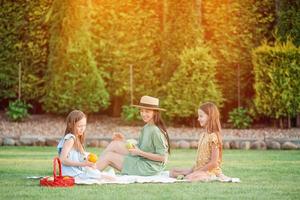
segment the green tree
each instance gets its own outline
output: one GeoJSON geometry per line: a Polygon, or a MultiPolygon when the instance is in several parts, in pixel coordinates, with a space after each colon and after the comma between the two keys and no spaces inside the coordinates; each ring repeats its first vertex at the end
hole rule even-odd
{"type": "Polygon", "coordinates": [[[175,1],[165,0],[160,6],[164,7],[161,16],[163,22],[162,25],[162,31],[161,54],[161,62],[162,72],[161,79],[163,84],[165,84],[169,81],[173,74],[177,69],[180,64],[179,56],[185,48],[192,48],[197,45],[197,41],[202,39],[202,29],[199,20],[199,6],[197,1],[191,1],[181,0],[175,1]]]}
{"type": "Polygon", "coordinates": [[[18,78],[17,75],[19,62],[22,66],[22,94],[23,99],[37,101],[43,94],[44,81],[43,77],[46,70],[47,63],[48,41],[48,29],[47,25],[43,23],[43,17],[50,7],[52,0],[45,0],[31,1],[27,0],[23,1],[5,1],[7,0],[1,2],[0,15],[0,39],[1,43],[0,48],[0,98],[8,99],[16,97],[18,84],[17,83],[18,78]]]}
{"type": "Polygon", "coordinates": [[[16,97],[17,91],[16,93],[16,88],[18,84],[18,77],[14,75],[17,74],[18,64],[21,60],[20,57],[20,48],[16,45],[20,40],[20,36],[18,35],[22,27],[22,23],[24,14],[23,7],[21,6],[21,2],[15,3],[10,1],[6,1],[1,4],[0,10],[1,8],[0,15],[0,42],[1,40],[0,50],[0,98],[9,98],[16,97]],[[19,23],[15,23],[16,20],[19,23]]]}
{"type": "Polygon", "coordinates": [[[283,119],[287,117],[289,127],[291,126],[289,118],[297,116],[295,115],[300,112],[300,91],[299,87],[300,83],[300,49],[293,45],[291,40],[289,40],[285,43],[276,42],[274,46],[271,46],[264,44],[257,48],[253,52],[253,58],[255,81],[254,87],[255,89],[255,101],[254,101],[258,114],[263,115],[280,120],[280,127],[283,127],[283,119]]]}
{"type": "Polygon", "coordinates": [[[292,38],[293,42],[296,46],[300,46],[300,1],[290,0],[279,0],[277,4],[277,22],[278,22],[276,26],[278,31],[277,33],[281,36],[281,41],[286,41],[288,37],[292,38]]]}
{"type": "Polygon", "coordinates": [[[53,2],[49,15],[49,22],[51,26],[50,49],[48,64],[47,78],[45,95],[42,100],[44,109],[49,112],[62,113],[66,113],[73,109],[80,109],[87,113],[99,111],[100,108],[106,108],[109,103],[109,95],[106,89],[103,78],[103,73],[98,69],[94,54],[95,48],[92,40],[91,25],[91,20],[93,12],[91,1],[72,1],[68,0],[62,1],[58,0],[53,2]]]}
{"type": "Polygon", "coordinates": [[[94,43],[97,45],[96,50],[96,58],[99,68],[103,69],[108,76],[104,78],[107,83],[108,90],[112,98],[113,115],[119,115],[122,104],[128,104],[130,99],[129,97],[130,91],[130,64],[133,69],[133,93],[137,100],[143,95],[147,94],[156,96],[159,83],[160,66],[158,68],[159,56],[156,52],[159,47],[161,39],[160,35],[159,18],[155,10],[156,1],[152,2],[144,2],[136,0],[109,1],[95,1],[94,5],[97,14],[93,22],[93,29],[94,43]]]}
{"type": "Polygon", "coordinates": [[[274,0],[252,1],[254,0],[236,0],[228,1],[212,0],[210,1],[203,1],[202,5],[203,9],[203,18],[202,22],[204,29],[204,36],[209,45],[212,49],[212,54],[217,60],[217,79],[219,82],[226,101],[225,109],[230,110],[234,107],[241,106],[247,104],[248,99],[252,97],[254,92],[252,87],[253,83],[253,78],[252,71],[253,67],[251,61],[251,51],[254,47],[258,46],[263,38],[271,38],[270,32],[273,28],[275,19],[275,5],[274,0]]]}
{"type": "Polygon", "coordinates": [[[178,68],[166,86],[167,97],[163,101],[164,106],[167,110],[166,114],[172,118],[185,117],[193,117],[196,115],[196,111],[200,104],[209,101],[213,102],[220,106],[223,100],[222,95],[216,83],[215,75],[216,73],[216,62],[214,58],[210,55],[209,48],[203,45],[204,44],[199,44],[197,47],[189,49],[185,49],[180,56],[180,64],[178,68]]]}

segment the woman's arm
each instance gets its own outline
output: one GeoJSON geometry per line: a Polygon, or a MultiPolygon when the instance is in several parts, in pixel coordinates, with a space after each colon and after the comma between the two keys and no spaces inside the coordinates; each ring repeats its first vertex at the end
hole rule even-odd
{"type": "Polygon", "coordinates": [[[74,144],[74,139],[68,139],[70,140],[66,140],[64,144],[60,155],[60,159],[62,163],[63,164],[67,166],[76,166],[83,167],[87,166],[92,167],[94,166],[94,163],[88,161],[80,162],[73,161],[69,159],[68,158],[68,154],[72,148],[74,144]]]}
{"type": "Polygon", "coordinates": [[[166,158],[166,155],[163,155],[155,154],[143,151],[136,147],[128,150],[132,155],[138,155],[146,158],[150,160],[161,162],[165,162],[166,158]]]}
{"type": "Polygon", "coordinates": [[[213,144],[212,145],[212,152],[210,162],[209,162],[201,168],[195,171],[208,171],[214,168],[218,167],[218,166],[219,150],[217,145],[213,144]]]}

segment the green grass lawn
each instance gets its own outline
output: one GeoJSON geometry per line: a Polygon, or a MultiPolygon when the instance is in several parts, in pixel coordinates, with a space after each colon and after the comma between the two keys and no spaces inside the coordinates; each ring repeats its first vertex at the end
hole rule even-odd
{"type": "MultiPolygon", "coordinates": [[[[0,149],[0,199],[53,199],[57,200],[62,199],[88,199],[92,200],[101,199],[125,199],[132,200],[136,199],[140,200],[153,199],[238,199],[299,199],[300,193],[300,151],[249,151],[229,150],[224,152],[223,161],[223,170],[225,174],[234,177],[239,177],[242,183],[221,183],[217,182],[203,183],[150,184],[108,185],[86,185],[76,186],[72,188],[51,188],[39,187],[39,180],[26,179],[26,176],[37,175],[50,175],[52,172],[52,159],[56,154],[56,149],[51,147],[2,147],[0,149]]],[[[196,150],[174,150],[169,158],[168,169],[175,166],[187,167],[192,165],[195,158],[196,150]]],[[[88,150],[98,154],[101,149],[89,148],[88,150]]]]}

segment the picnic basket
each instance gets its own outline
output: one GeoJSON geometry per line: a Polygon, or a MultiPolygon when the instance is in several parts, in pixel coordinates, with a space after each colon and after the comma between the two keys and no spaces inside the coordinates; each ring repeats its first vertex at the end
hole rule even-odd
{"type": "Polygon", "coordinates": [[[75,182],[74,178],[69,176],[62,176],[61,166],[61,162],[59,158],[57,157],[56,156],[53,160],[53,177],[45,177],[40,180],[40,186],[57,187],[69,187],[74,186],[75,182]],[[59,173],[59,175],[56,175],[56,167],[58,163],[59,173]]]}

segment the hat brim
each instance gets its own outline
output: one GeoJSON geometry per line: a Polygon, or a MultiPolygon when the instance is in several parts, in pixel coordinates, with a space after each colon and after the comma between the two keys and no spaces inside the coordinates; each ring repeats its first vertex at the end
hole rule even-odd
{"type": "Polygon", "coordinates": [[[150,107],[138,105],[130,105],[133,107],[145,109],[154,110],[165,111],[167,110],[162,108],[156,107],[150,107]]]}

